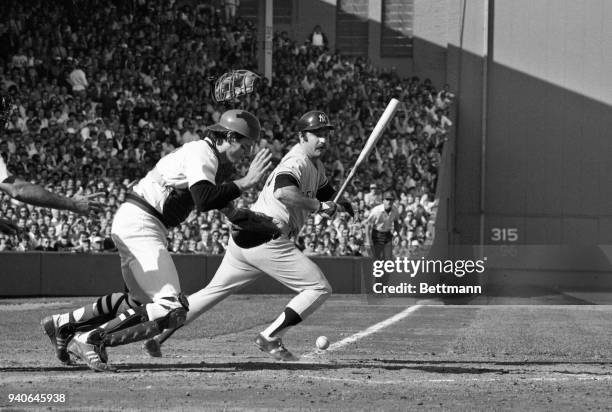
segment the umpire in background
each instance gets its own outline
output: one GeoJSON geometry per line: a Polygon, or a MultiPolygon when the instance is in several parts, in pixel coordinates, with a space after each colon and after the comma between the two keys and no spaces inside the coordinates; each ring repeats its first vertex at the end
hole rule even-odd
{"type": "Polygon", "coordinates": [[[392,246],[393,232],[399,232],[399,210],[393,205],[395,197],[393,192],[388,191],[383,194],[383,203],[374,207],[366,220],[366,229],[371,236],[372,257],[376,260],[392,260],[392,246]]]}

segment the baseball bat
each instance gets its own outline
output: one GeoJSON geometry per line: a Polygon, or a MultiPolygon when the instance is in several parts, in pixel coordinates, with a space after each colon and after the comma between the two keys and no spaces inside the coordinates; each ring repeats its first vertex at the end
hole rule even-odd
{"type": "Polygon", "coordinates": [[[367,141],[358,158],[344,182],[334,197],[334,202],[338,201],[346,189],[347,186],[355,175],[357,169],[367,158],[380,138],[393,117],[399,105],[399,100],[392,98],[371,133],[367,141]]]}

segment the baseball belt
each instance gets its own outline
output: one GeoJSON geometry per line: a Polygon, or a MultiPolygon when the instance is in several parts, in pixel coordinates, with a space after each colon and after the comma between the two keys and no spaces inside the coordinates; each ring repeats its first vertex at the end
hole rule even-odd
{"type": "Polygon", "coordinates": [[[126,194],[126,203],[130,203],[135,205],[144,211],[158,219],[167,228],[171,227],[166,220],[163,215],[152,206],[144,199],[135,193],[131,192],[126,194]]]}
{"type": "Polygon", "coordinates": [[[391,231],[387,232],[379,231],[373,228],[372,233],[372,240],[373,244],[382,245],[389,243],[392,239],[393,237],[391,231]]]}

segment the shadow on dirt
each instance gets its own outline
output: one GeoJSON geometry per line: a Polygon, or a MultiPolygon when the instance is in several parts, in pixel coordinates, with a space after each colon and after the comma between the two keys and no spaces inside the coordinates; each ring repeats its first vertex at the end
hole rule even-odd
{"type": "MultiPolygon", "coordinates": [[[[612,362],[604,362],[588,361],[584,362],[550,361],[498,361],[494,362],[478,361],[454,361],[400,360],[374,359],[373,360],[337,363],[319,363],[297,362],[276,363],[272,362],[251,362],[187,363],[165,364],[148,363],[114,364],[120,372],[152,373],[163,372],[223,373],[257,371],[265,370],[274,371],[311,371],[365,369],[381,369],[393,371],[406,370],[412,370],[432,373],[465,374],[483,374],[488,373],[507,374],[515,371],[506,366],[545,366],[564,365],[568,366],[591,365],[611,366],[612,362]]],[[[85,371],[89,369],[84,365],[69,366],[37,367],[22,366],[0,368],[0,373],[49,372],[64,372],[85,371]]],[[[601,375],[601,373],[562,370],[564,371],[548,371],[569,374],[577,374],[601,375]]]]}

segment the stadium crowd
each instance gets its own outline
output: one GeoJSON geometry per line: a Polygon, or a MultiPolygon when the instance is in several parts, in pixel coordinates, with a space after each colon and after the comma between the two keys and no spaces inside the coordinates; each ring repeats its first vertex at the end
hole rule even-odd
{"type": "MultiPolygon", "coordinates": [[[[123,2],[90,0],[86,4],[71,2],[7,1],[0,2],[0,87],[13,98],[14,108],[5,130],[0,133],[0,150],[11,172],[65,196],[101,192],[106,211],[87,217],[18,203],[3,194],[0,199],[1,215],[14,221],[23,231],[19,236],[0,235],[0,250],[27,250],[93,252],[115,250],[109,233],[113,215],[135,179],[143,176],[160,157],[187,141],[200,139],[228,106],[213,103],[209,78],[233,68],[256,69],[256,34],[252,24],[208,5],[189,7],[167,0],[123,2]]],[[[259,147],[269,146],[277,162],[297,140],[294,126],[297,118],[310,109],[326,110],[336,127],[334,138],[323,159],[334,185],[339,188],[387,103],[394,96],[403,104],[365,167],[361,168],[345,194],[357,213],[353,220],[343,213],[330,222],[311,216],[296,241],[307,255],[350,256],[367,254],[367,239],[362,222],[372,207],[382,202],[382,191],[393,191],[401,218],[401,228],[394,238],[394,254],[407,255],[413,247],[431,243],[437,206],[434,197],[442,148],[451,124],[449,112],[454,97],[446,85],[438,90],[428,79],[400,78],[394,70],[380,70],[361,57],[347,57],[312,43],[291,40],[285,32],[274,35],[274,81],[271,86],[264,78],[257,91],[234,104],[257,115],[263,127],[259,147]]],[[[229,228],[218,211],[193,213],[185,223],[169,232],[169,250],[179,253],[222,254],[229,240],[229,228]]],[[[241,196],[237,205],[246,207],[255,200],[257,189],[241,196]]]]}

